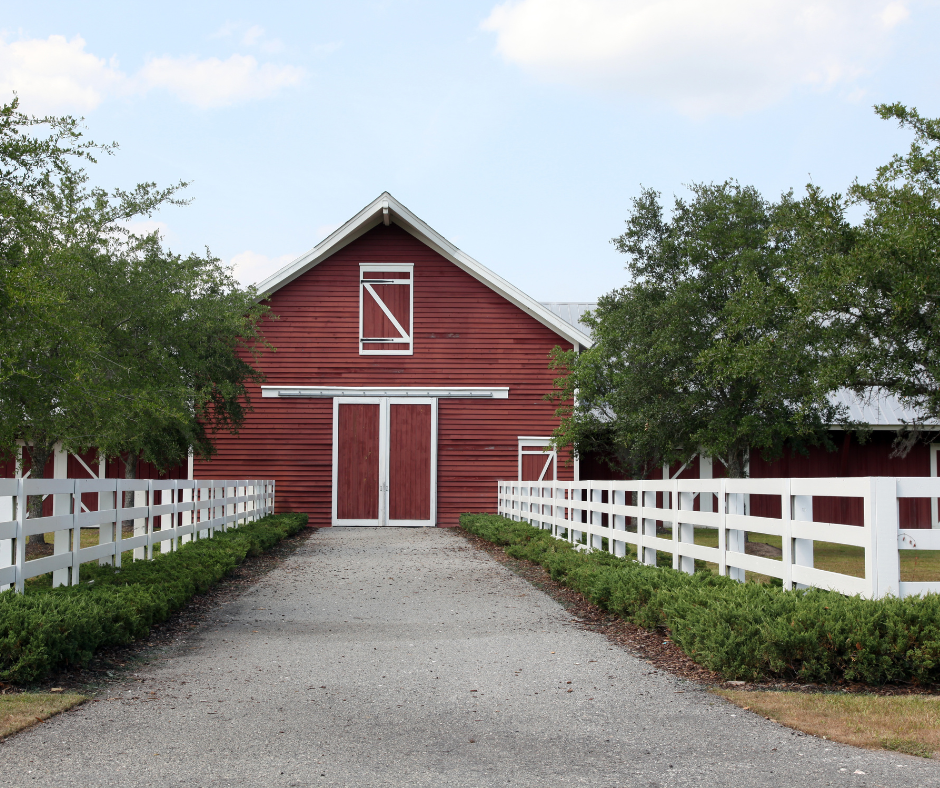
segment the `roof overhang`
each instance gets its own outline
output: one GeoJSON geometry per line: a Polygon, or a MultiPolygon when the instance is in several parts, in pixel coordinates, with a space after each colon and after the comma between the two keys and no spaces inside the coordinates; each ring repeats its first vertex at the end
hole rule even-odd
{"type": "Polygon", "coordinates": [[[317,245],[257,285],[258,301],[263,300],[380,224],[394,223],[461,269],[505,298],[526,313],[571,343],[583,347],[591,346],[590,337],[466,254],[416,216],[386,191],[317,245]]]}

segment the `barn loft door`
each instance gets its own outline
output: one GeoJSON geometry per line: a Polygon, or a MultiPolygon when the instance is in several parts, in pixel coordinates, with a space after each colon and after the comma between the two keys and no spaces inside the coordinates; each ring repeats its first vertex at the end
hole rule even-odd
{"type": "Polygon", "coordinates": [[[436,453],[437,411],[435,398],[334,398],[334,438],[333,525],[349,525],[434,526],[436,519],[436,453]]]}

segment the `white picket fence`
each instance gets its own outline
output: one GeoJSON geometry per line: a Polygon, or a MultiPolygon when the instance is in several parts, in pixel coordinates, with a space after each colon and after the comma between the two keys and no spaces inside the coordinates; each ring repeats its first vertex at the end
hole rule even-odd
{"type": "Polygon", "coordinates": [[[864,477],[858,478],[762,479],[678,479],[658,481],[499,482],[498,514],[545,529],[583,549],[605,549],[617,556],[625,556],[627,544],[635,546],[639,561],[655,566],[657,550],[671,554],[674,569],[692,573],[695,558],[716,564],[719,573],[743,581],[745,570],[781,579],[785,588],[818,587],[872,598],[940,593],[940,582],[900,582],[900,551],[917,550],[940,550],[940,528],[900,530],[898,501],[904,498],[940,498],[940,479],[919,477],[864,477]],[[814,568],[814,543],[818,541],[858,547],[864,549],[864,578],[814,568]],[[864,524],[860,526],[813,522],[813,499],[817,496],[863,498],[864,524]],[[782,556],[780,560],[745,554],[745,532],[781,536],[782,556]],[[779,497],[781,518],[748,515],[750,494],[779,497]],[[718,548],[694,544],[694,528],[717,529],[718,548]],[[657,536],[656,521],[671,529],[671,539],[657,536]]]}
{"type": "Polygon", "coordinates": [[[122,552],[133,549],[134,560],[152,560],[156,548],[160,553],[177,549],[180,544],[196,539],[211,538],[216,530],[225,530],[256,520],[274,511],[275,483],[269,480],[221,480],[26,479],[0,479],[0,591],[12,588],[21,593],[26,579],[53,572],[53,586],[78,584],[81,564],[94,561],[121,566],[122,552]],[[54,532],[54,555],[26,560],[25,549],[29,535],[54,532]],[[37,518],[27,518],[26,496],[53,496],[53,515],[37,518]],[[81,548],[81,530],[97,528],[100,544],[81,548]],[[134,521],[134,536],[122,537],[122,521],[134,521]],[[133,493],[134,506],[124,507],[125,492],[133,493]],[[92,509],[87,503],[89,495],[96,496],[97,505],[92,509]]]}

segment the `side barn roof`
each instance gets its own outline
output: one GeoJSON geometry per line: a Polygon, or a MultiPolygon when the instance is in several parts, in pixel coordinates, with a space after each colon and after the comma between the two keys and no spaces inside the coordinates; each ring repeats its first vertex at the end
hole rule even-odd
{"type": "Polygon", "coordinates": [[[535,300],[472,258],[438,233],[399,202],[388,192],[383,192],[380,196],[317,245],[257,285],[259,300],[266,298],[353,241],[378,225],[394,223],[454,264],[502,296],[561,337],[576,345],[587,346],[591,344],[590,337],[579,327],[570,323],[550,309],[535,300]]]}

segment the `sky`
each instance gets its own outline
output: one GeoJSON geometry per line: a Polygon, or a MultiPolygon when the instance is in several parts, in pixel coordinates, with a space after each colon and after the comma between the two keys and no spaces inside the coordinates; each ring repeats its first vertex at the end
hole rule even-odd
{"type": "Polygon", "coordinates": [[[399,0],[288,3],[206,2],[0,2],[0,102],[18,95],[26,112],[83,115],[89,138],[121,147],[90,170],[95,185],[126,188],[145,181],[164,185],[187,180],[190,205],[163,210],[134,229],[159,229],[174,252],[212,250],[246,285],[261,280],[309,249],[385,190],[464,251],[540,301],[590,301],[628,282],[623,257],[611,246],[642,187],[682,197],[688,184],[735,179],[773,197],[811,182],[831,192],[872,177],[876,167],[910,146],[910,135],[873,114],[873,104],[898,101],[940,118],[940,0],[465,0],[454,2],[399,0]]]}

